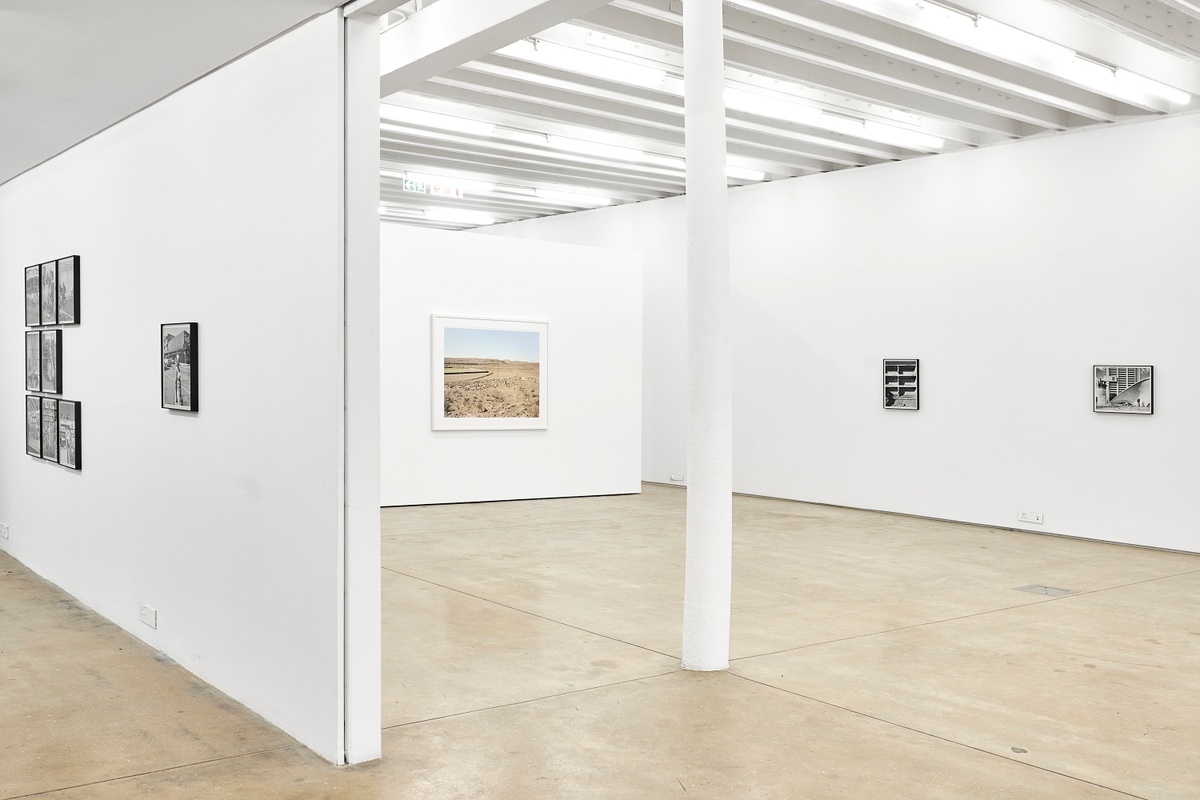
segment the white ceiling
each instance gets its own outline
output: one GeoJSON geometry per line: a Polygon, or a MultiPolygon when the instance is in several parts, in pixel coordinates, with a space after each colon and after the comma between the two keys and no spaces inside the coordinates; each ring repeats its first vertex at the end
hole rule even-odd
{"type": "Polygon", "coordinates": [[[0,4],[0,184],[63,151],[312,16],[342,5],[336,0],[203,0],[192,2],[154,0],[3,0],[0,4]]]}
{"type": "MultiPolygon", "coordinates": [[[[1184,113],[1200,106],[1200,0],[799,0],[725,0],[726,76],[729,88],[728,143],[730,166],[766,174],[730,178],[731,185],[812,174],[954,151],[1133,119],[1184,113]],[[1149,78],[1180,91],[1166,98],[1140,78],[1149,78]]],[[[564,195],[564,190],[623,203],[681,194],[684,187],[680,0],[614,0],[606,6],[530,39],[386,98],[382,127],[382,218],[415,224],[456,229],[594,207],[602,200],[564,195]],[[577,64],[580,52],[599,62],[577,64]]],[[[400,8],[408,15],[423,13],[412,0],[400,8]]]]}

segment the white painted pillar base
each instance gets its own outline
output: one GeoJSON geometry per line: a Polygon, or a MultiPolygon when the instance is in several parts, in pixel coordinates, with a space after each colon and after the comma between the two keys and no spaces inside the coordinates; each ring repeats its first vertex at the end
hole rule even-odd
{"type": "Polygon", "coordinates": [[[722,0],[688,0],[684,5],[684,57],[688,290],[688,356],[689,384],[687,529],[682,667],[693,670],[718,670],[728,668],[729,651],[732,551],[732,424],[728,230],[722,20],[722,0]]]}

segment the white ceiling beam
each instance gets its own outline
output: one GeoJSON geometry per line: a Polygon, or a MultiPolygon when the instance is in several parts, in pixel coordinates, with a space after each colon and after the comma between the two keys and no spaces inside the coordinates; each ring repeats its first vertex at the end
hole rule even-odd
{"type": "MultiPolygon", "coordinates": [[[[773,43],[732,30],[727,30],[726,61],[751,72],[756,72],[812,87],[810,101],[837,104],[842,101],[820,96],[827,93],[867,103],[880,103],[921,116],[981,132],[988,137],[1016,138],[1049,129],[1066,129],[1091,121],[1057,108],[943,76],[923,67],[905,63],[887,64],[880,55],[875,61],[888,72],[874,72],[865,65],[831,60],[803,46],[796,48],[773,43]]],[[[620,34],[626,30],[636,31],[637,37],[647,37],[667,48],[681,48],[680,18],[668,9],[668,0],[655,0],[654,4],[619,0],[611,5],[590,14],[580,22],[620,34]]],[[[950,135],[943,138],[970,142],[970,137],[950,135]]]]}
{"type": "MultiPolygon", "coordinates": [[[[835,160],[842,160],[849,165],[859,165],[863,163],[861,156],[882,160],[895,160],[906,154],[901,150],[874,142],[822,131],[795,123],[777,121],[767,124],[751,120],[745,115],[729,114],[729,122],[731,126],[764,131],[791,138],[809,155],[835,160]],[[847,151],[862,155],[847,157],[847,151]],[[803,141],[810,144],[802,146],[803,141]]],[[[526,97],[530,90],[517,81],[483,71],[472,74],[475,69],[484,66],[481,62],[473,62],[459,70],[437,79],[436,83],[466,87],[490,96],[526,97]]],[[[552,89],[540,85],[536,91],[539,101],[549,107],[556,107],[568,113],[577,108],[588,108],[594,101],[592,95],[580,85],[562,81],[562,85],[552,89]]]]}
{"type": "Polygon", "coordinates": [[[1080,13],[1080,6],[1049,0],[1014,2],[1010,0],[955,0],[954,4],[961,8],[1060,44],[1086,56],[1121,67],[1196,95],[1200,95],[1200,65],[1190,63],[1168,51],[1138,40],[1094,18],[1089,18],[1080,13]]]}
{"type": "MultiPolygon", "coordinates": [[[[727,26],[769,41],[775,40],[785,44],[807,41],[806,32],[829,38],[836,43],[885,55],[902,63],[889,65],[911,72],[911,64],[933,70],[934,81],[950,76],[969,82],[968,90],[980,87],[991,90],[996,96],[1010,95],[1041,105],[1060,109],[1100,121],[1114,121],[1123,114],[1134,113],[1138,110],[1095,92],[1082,89],[1020,66],[1012,65],[966,48],[962,43],[942,41],[918,29],[912,29],[913,35],[897,37],[895,25],[906,26],[907,19],[899,14],[890,23],[849,10],[822,3],[808,2],[802,5],[804,13],[776,7],[773,3],[754,4],[763,7],[755,13],[726,9],[727,26]]],[[[856,62],[855,53],[845,53],[844,59],[834,59],[834,67],[843,68],[856,62]]]]}
{"type": "Polygon", "coordinates": [[[554,25],[574,18],[605,4],[606,0],[442,0],[412,15],[408,20],[381,33],[381,97],[415,86],[424,81],[554,25]]]}
{"type": "Polygon", "coordinates": [[[405,0],[355,0],[343,5],[343,16],[348,19],[369,16],[380,17],[404,4],[405,0]]]}
{"type": "Polygon", "coordinates": [[[1148,44],[1169,47],[1176,53],[1200,65],[1200,42],[1195,37],[1200,31],[1200,23],[1187,13],[1180,9],[1155,0],[1141,0],[1135,3],[1128,0],[1062,0],[1085,14],[1095,16],[1117,27],[1122,31],[1148,44]]]}

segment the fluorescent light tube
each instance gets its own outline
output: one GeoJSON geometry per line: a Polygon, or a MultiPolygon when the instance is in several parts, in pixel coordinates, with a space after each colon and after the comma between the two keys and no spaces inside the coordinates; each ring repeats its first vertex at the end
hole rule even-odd
{"type": "Polygon", "coordinates": [[[594,206],[602,206],[611,205],[613,201],[610,198],[584,192],[539,188],[536,192],[537,197],[550,201],[571,205],[594,206]]]}
{"type": "Polygon", "coordinates": [[[393,122],[405,125],[433,128],[446,131],[458,132],[481,136],[491,136],[496,129],[494,124],[478,120],[398,106],[386,103],[380,103],[381,118],[393,122]]]}
{"type": "Polygon", "coordinates": [[[770,95],[727,86],[724,91],[724,96],[726,108],[778,120],[813,125],[820,116],[819,109],[792,101],[778,95],[770,95]]]}
{"type": "Polygon", "coordinates": [[[642,150],[622,146],[607,144],[551,134],[547,136],[547,142],[551,147],[580,154],[591,155],[618,160],[637,162],[641,162],[645,155],[642,150]]]}
{"type": "Polygon", "coordinates": [[[510,128],[496,128],[493,135],[498,138],[501,138],[536,146],[544,147],[548,144],[546,135],[544,134],[510,128]]]}
{"type": "Polygon", "coordinates": [[[460,209],[441,207],[430,207],[425,210],[425,218],[438,221],[478,226],[490,225],[495,223],[495,218],[486,214],[460,209]]]}
{"type": "Polygon", "coordinates": [[[1135,103],[1144,103],[1147,94],[1177,105],[1187,105],[1191,99],[1191,94],[1121,68],[1111,67],[1078,55],[1073,61],[1069,70],[1069,78],[1100,93],[1113,95],[1135,103]]]}
{"type": "Polygon", "coordinates": [[[751,182],[757,182],[762,181],[765,177],[766,173],[763,171],[740,167],[733,165],[726,165],[726,172],[727,177],[739,180],[743,180],[751,182]]]}
{"type": "Polygon", "coordinates": [[[539,40],[535,42],[526,38],[498,50],[498,54],[521,60],[588,75],[611,81],[649,88],[656,88],[661,84],[666,74],[664,70],[652,68],[602,54],[539,40]]]}

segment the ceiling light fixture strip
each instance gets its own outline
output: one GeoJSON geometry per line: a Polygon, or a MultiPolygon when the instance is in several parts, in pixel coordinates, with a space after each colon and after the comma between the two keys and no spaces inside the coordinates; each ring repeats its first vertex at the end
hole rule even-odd
{"type": "MultiPolygon", "coordinates": [[[[928,0],[834,0],[837,4],[886,18],[890,21],[915,28],[956,46],[976,50],[1021,66],[1038,70],[1098,93],[1139,105],[1153,106],[1152,98],[1178,106],[1187,106],[1191,100],[1190,93],[1119,66],[1102,63],[1070,48],[990,18],[928,0]]],[[[769,17],[786,18],[789,13],[757,0],[726,0],[727,5],[769,17]]]]}

